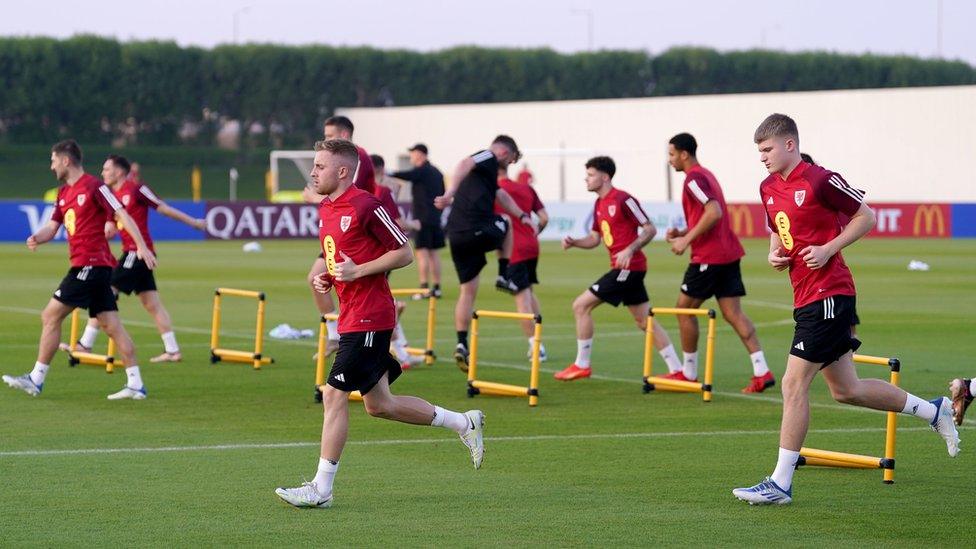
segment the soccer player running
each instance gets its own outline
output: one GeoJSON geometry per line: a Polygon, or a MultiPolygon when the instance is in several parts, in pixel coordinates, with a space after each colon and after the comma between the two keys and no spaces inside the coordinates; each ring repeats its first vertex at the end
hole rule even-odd
{"type": "Polygon", "coordinates": [[[863,200],[863,192],[850,186],[839,174],[801,161],[797,126],[791,118],[782,114],[772,114],[759,125],[754,136],[762,161],[771,174],[760,184],[760,197],[766,209],[771,234],[768,261],[778,271],[788,270],[794,293],[795,332],[782,382],[783,410],[778,459],[773,474],[754,486],[732,490],[736,497],[751,504],[789,504],[792,500],[792,476],[809,425],[809,386],[820,370],[833,396],[839,402],[878,410],[899,412],[922,418],[945,440],[950,457],[958,455],[959,443],[950,400],[944,396],[926,401],[882,380],[858,378],[853,362],[853,353],[861,343],[851,336],[851,317],[856,293],[852,275],[841,254],[841,250],[868,233],[875,223],[874,213],[863,200]],[[838,214],[850,216],[850,222],[842,229],[838,214]]]}
{"type": "MultiPolygon", "coordinates": [[[[182,358],[169,314],[160,299],[153,272],[139,256],[136,241],[124,230],[119,234],[122,241],[122,254],[111,274],[111,285],[115,293],[136,294],[147,312],[154,318],[163,342],[164,352],[158,356],[150,358],[150,362],[179,362],[182,358]]],[[[143,239],[150,251],[155,252],[148,225],[149,209],[155,209],[161,214],[200,230],[206,229],[206,220],[194,218],[165,203],[146,185],[129,177],[131,166],[126,158],[111,154],[103,164],[102,178],[136,224],[143,239]]],[[[93,317],[89,319],[82,336],[77,343],[81,350],[90,352],[94,345],[98,331],[98,319],[93,317]]],[[[106,225],[107,237],[115,236],[117,226],[111,222],[106,225]]],[[[61,350],[71,351],[70,345],[62,343],[61,350]]]]}
{"type": "MultiPolygon", "coordinates": [[[[488,149],[480,151],[462,160],[455,170],[450,188],[442,195],[434,198],[434,205],[441,210],[453,204],[447,223],[447,230],[453,261],[460,283],[459,297],[455,309],[455,322],[457,341],[454,356],[457,366],[466,373],[468,368],[468,332],[478,288],[480,272],[487,263],[485,253],[494,250],[501,250],[501,257],[507,258],[511,256],[512,238],[506,220],[494,213],[495,201],[515,219],[524,224],[533,223],[530,214],[521,209],[507,192],[498,187],[498,170],[518,161],[520,153],[515,141],[507,135],[498,135],[488,149]]],[[[500,272],[495,286],[512,291],[511,282],[500,272]]]]}
{"type": "MultiPolygon", "coordinates": [[[[754,374],[742,393],[760,393],[775,384],[774,376],[768,367],[752,321],[741,309],[741,297],[746,293],[741,274],[740,259],[746,254],[730,226],[724,194],[715,176],[697,162],[697,141],[689,133],[681,133],[670,139],[668,148],[669,162],[674,169],[686,175],[683,187],[682,204],[687,226],[686,230],[669,229],[666,236],[673,253],[680,256],[691,246],[691,260],[685,273],[676,307],[683,308],[697,308],[714,295],[725,320],[734,328],[749,353],[754,374]]],[[[679,380],[697,381],[699,326],[697,317],[689,315],[678,315],[683,355],[683,371],[669,373],[663,377],[679,380]]]]}
{"type": "MultiPolygon", "coordinates": [[[[537,267],[540,250],[538,236],[548,223],[548,216],[544,206],[534,189],[527,183],[515,182],[508,177],[507,168],[499,168],[498,179],[499,188],[507,192],[523,212],[533,212],[538,217],[537,226],[520,223],[512,224],[513,243],[511,256],[508,260],[506,275],[513,287],[517,312],[539,315],[542,311],[537,297],[532,287],[538,283],[537,267]]],[[[534,323],[525,319],[521,324],[529,345],[527,357],[531,358],[534,335],[534,323]]],[[[540,344],[540,361],[547,360],[545,347],[540,344]]],[[[496,214],[505,215],[504,211],[496,202],[496,214]]]]}
{"type": "MultiPolygon", "coordinates": [[[[335,304],[330,293],[317,292],[314,287],[314,282],[317,277],[326,271],[326,265],[322,254],[318,255],[307,275],[307,281],[312,290],[313,299],[319,312],[323,316],[335,312],[336,308],[335,304]]],[[[355,186],[371,194],[376,194],[375,176],[370,157],[367,151],[357,145],[358,163],[352,176],[355,186]]],[[[326,119],[323,125],[323,135],[325,140],[336,139],[352,140],[354,125],[348,117],[342,116],[334,116],[326,119]]],[[[337,321],[330,320],[326,322],[328,335],[327,339],[326,354],[333,354],[338,348],[339,337],[337,321]]],[[[310,186],[306,186],[303,190],[303,198],[306,203],[318,205],[324,197],[320,195],[310,186]]]]}
{"type": "Polygon", "coordinates": [[[357,149],[350,141],[337,139],[318,142],[311,175],[316,192],[325,196],[320,206],[320,239],[328,270],[316,279],[316,291],[325,292],[334,284],[342,307],[339,320],[340,346],[326,385],[322,386],[324,414],[318,471],[313,480],[295,488],[275,490],[283,500],[297,507],[330,507],[333,501],[333,481],[348,434],[348,393],[358,389],[363,396],[366,411],[372,416],[411,424],[444,427],[457,433],[468,448],[475,468],[480,468],[484,454],[483,435],[484,414],[478,409],[460,413],[436,407],[417,397],[393,395],[389,386],[401,373],[399,364],[389,353],[391,333],[395,324],[395,311],[386,273],[412,262],[412,252],[406,237],[392,221],[377,199],[368,192],[353,187],[353,176],[357,162],[357,149]]]}
{"type": "Polygon", "coordinates": [[[149,270],[156,266],[155,256],[142,237],[135,222],[105,184],[84,171],[82,164],[82,152],[75,140],[65,140],[54,145],[51,154],[51,170],[61,183],[51,219],[25,241],[31,252],[55,237],[62,224],[66,229],[71,267],[41,314],[42,327],[37,360],[31,372],[18,377],[3,375],[2,381],[35,397],[41,393],[51,361],[58,349],[62,321],[76,308],[86,308],[107,334],[115,340],[119,352],[124,361],[127,380],[124,389],[107,396],[111,400],[129,399],[143,400],[147,394],[140,373],[133,342],[120,321],[115,296],[112,291],[110,279],[114,261],[104,232],[106,223],[113,219],[121,223],[135,241],[137,258],[143,261],[149,270]]]}
{"type": "MultiPolygon", "coordinates": [[[[590,362],[594,330],[592,311],[601,304],[608,303],[615,307],[622,303],[627,306],[639,329],[645,330],[649,312],[649,299],[644,283],[647,266],[646,258],[641,249],[651,241],[656,233],[656,228],[637,201],[629,194],[613,186],[612,179],[617,169],[611,157],[599,156],[588,160],[585,166],[587,190],[596,194],[591,232],[583,238],[566,237],[561,244],[564,250],[574,247],[591,249],[603,242],[610,253],[611,269],[575,299],[572,306],[575,318],[578,350],[574,363],[554,375],[556,379],[566,381],[590,377],[592,373],[590,362]]],[[[655,344],[671,372],[680,371],[681,366],[668,335],[657,321],[652,322],[655,344]]]]}
{"type": "Polygon", "coordinates": [[[445,192],[443,176],[439,169],[429,162],[427,145],[418,143],[409,149],[410,161],[413,168],[409,170],[391,172],[391,177],[411,182],[412,206],[412,216],[421,224],[415,236],[415,246],[420,287],[425,289],[430,285],[433,297],[441,298],[441,262],[438,250],[445,247],[444,231],[441,225],[441,211],[434,206],[434,199],[445,192]]]}

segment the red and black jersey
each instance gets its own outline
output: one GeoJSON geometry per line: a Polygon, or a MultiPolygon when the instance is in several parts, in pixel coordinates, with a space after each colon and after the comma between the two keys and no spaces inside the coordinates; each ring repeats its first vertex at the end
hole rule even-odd
{"type": "Polygon", "coordinates": [[[722,213],[722,218],[707,231],[696,238],[691,244],[691,262],[699,264],[724,264],[734,262],[745,255],[743,247],[731,229],[726,202],[721,188],[716,178],[710,171],[699,165],[689,169],[686,173],[682,198],[682,206],[689,230],[699,222],[705,210],[705,205],[710,201],[716,201],[722,213]]]}
{"type": "MultiPolygon", "coordinates": [[[[635,198],[626,192],[613,187],[607,195],[595,201],[592,230],[600,235],[609,252],[611,267],[616,268],[614,264],[616,255],[636,240],[641,227],[650,223],[649,218],[635,198]]],[[[627,271],[647,271],[646,257],[640,249],[633,253],[627,271]]]]}
{"type": "MultiPolygon", "coordinates": [[[[148,225],[149,209],[156,209],[163,203],[147,185],[130,180],[126,180],[119,186],[118,190],[113,190],[113,194],[119,199],[126,211],[135,222],[147,246],[151,251],[155,252],[148,225]]],[[[135,241],[120,225],[120,237],[122,241],[122,250],[125,252],[138,250],[135,241]]]]}
{"type": "MultiPolygon", "coordinates": [[[[513,233],[513,248],[510,260],[511,264],[518,263],[526,260],[538,258],[539,254],[539,246],[538,237],[533,227],[516,219],[511,222],[513,233]]],[[[500,189],[505,190],[523,212],[529,213],[543,210],[544,206],[533,188],[527,184],[516,182],[507,178],[499,178],[498,182],[500,189]]],[[[499,214],[508,215],[506,211],[496,202],[495,211],[499,214]]]]}
{"type": "Polygon", "coordinates": [[[105,224],[113,219],[115,212],[124,208],[104,183],[92,175],[85,174],[73,184],[60,186],[51,219],[65,227],[69,246],[70,263],[72,267],[99,266],[114,267],[116,263],[104,234],[105,224]]]}
{"type": "Polygon", "coordinates": [[[771,230],[779,235],[780,240],[790,259],[790,277],[794,292],[794,306],[798,308],[833,295],[856,295],[853,277],[840,252],[834,255],[822,268],[811,270],[802,259],[804,248],[813,245],[824,245],[839,235],[842,229],[840,215],[853,216],[863,203],[863,192],[850,186],[841,175],[818,166],[802,162],[784,179],[778,174],[772,174],[763,181],[760,187],[760,195],[767,213],[767,221],[771,230]]]}
{"type": "MultiPolygon", "coordinates": [[[[351,187],[334,201],[327,197],[319,205],[320,225],[320,241],[329,273],[334,275],[336,264],[344,261],[343,253],[357,264],[366,263],[407,244],[407,239],[378,199],[365,191],[351,187]]],[[[394,302],[385,273],[379,273],[348,282],[334,281],[340,305],[338,333],[392,330],[396,323],[394,302]]]]}

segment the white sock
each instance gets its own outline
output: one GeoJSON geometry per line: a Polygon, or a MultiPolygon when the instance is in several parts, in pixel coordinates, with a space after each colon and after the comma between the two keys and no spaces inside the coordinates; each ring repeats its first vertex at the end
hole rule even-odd
{"type": "Polygon", "coordinates": [[[88,325],[86,325],[85,329],[82,336],[79,340],[78,343],[83,346],[90,349],[93,348],[98,332],[98,328],[88,325]]]}
{"type": "Polygon", "coordinates": [[[328,335],[328,339],[333,340],[339,340],[338,325],[338,320],[327,320],[326,323],[328,335]]]}
{"type": "Polygon", "coordinates": [[[760,350],[754,353],[750,353],[750,357],[752,362],[753,372],[755,377],[763,376],[770,371],[765,359],[764,352],[760,350]]]}
{"type": "Polygon", "coordinates": [[[44,383],[45,378],[49,368],[49,365],[38,362],[36,362],[34,367],[29,375],[33,383],[38,386],[44,383]]]}
{"type": "Polygon", "coordinates": [[[317,472],[313,480],[317,490],[321,496],[326,497],[331,495],[334,477],[337,471],[338,466],[338,462],[333,462],[325,458],[320,458],[317,472]]]}
{"type": "Polygon", "coordinates": [[[975,395],[976,395],[976,378],[975,378],[970,381],[969,387],[970,389],[970,394],[975,395]]]}
{"type": "Polygon", "coordinates": [[[578,349],[576,358],[574,364],[580,368],[589,368],[592,348],[593,338],[588,339],[578,339],[577,341],[578,349]]]}
{"type": "Polygon", "coordinates": [[[125,367],[125,371],[127,376],[127,387],[137,390],[144,388],[138,365],[135,365],[125,367]]]}
{"type": "Polygon", "coordinates": [[[405,347],[407,344],[407,340],[401,324],[398,320],[392,335],[393,340],[405,347]]]}
{"type": "Polygon", "coordinates": [[[399,340],[395,340],[391,342],[391,347],[395,356],[399,362],[404,363],[408,361],[410,357],[410,353],[406,350],[406,346],[399,340]]]}
{"type": "Polygon", "coordinates": [[[443,427],[452,430],[460,435],[466,434],[470,429],[470,423],[466,415],[436,406],[434,408],[434,416],[430,425],[437,427],[443,427]]]}
{"type": "Polygon", "coordinates": [[[660,350],[659,353],[666,363],[670,372],[673,373],[682,370],[682,365],[676,353],[673,344],[660,350]]]}
{"type": "Polygon", "coordinates": [[[177,343],[175,333],[171,331],[165,333],[161,334],[161,338],[164,344],[164,348],[167,353],[174,354],[181,352],[177,343]]]}
{"type": "Polygon", "coordinates": [[[779,453],[776,467],[770,478],[783,490],[790,490],[791,485],[796,463],[799,457],[799,452],[779,448],[779,453]]]}
{"type": "Polygon", "coordinates": [[[683,366],[682,370],[685,377],[690,380],[697,379],[698,353],[697,352],[683,352],[683,366]]]}
{"type": "Polygon", "coordinates": [[[907,397],[906,403],[902,413],[916,416],[930,422],[934,420],[938,411],[937,407],[933,404],[909,393],[907,397]]]}

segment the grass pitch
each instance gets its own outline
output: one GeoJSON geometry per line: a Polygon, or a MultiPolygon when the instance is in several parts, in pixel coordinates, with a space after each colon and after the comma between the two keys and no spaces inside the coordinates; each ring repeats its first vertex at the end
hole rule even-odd
{"type": "MultiPolygon", "coordinates": [[[[266,350],[277,362],[257,372],[246,365],[208,362],[210,307],[216,285],[267,291],[269,328],[281,323],[316,328],[316,315],[303,279],[316,250],[314,242],[266,242],[263,254],[241,254],[240,243],[159,243],[161,296],[172,314],[185,359],[181,364],[147,364],[162,346],[150,319],[132,296],[121,299],[122,316],[135,340],[150,398],[142,402],[108,402],[104,396],[122,386],[125,377],[88,366],[69,368],[59,355],[38,399],[0,386],[0,529],[3,545],[76,546],[294,545],[359,546],[536,546],[761,545],[772,536],[780,545],[915,546],[926,543],[947,544],[973,518],[968,489],[976,466],[969,429],[962,430],[963,453],[950,460],[941,439],[918,419],[900,416],[895,485],[882,485],[880,471],[803,468],[797,473],[792,506],[756,509],[735,500],[729,490],[759,481],[775,464],[780,411],[778,388],[750,398],[739,394],[751,372],[747,353],[726,323],[719,321],[714,402],[704,405],[698,395],[640,393],[642,337],[624,310],[602,307],[595,314],[594,378],[566,384],[551,378],[576,356],[570,301],[608,268],[605,250],[560,252],[553,243],[544,244],[540,268],[545,343],[550,356],[542,378],[540,407],[531,410],[524,399],[465,395],[465,379],[449,359],[454,340],[451,317],[457,286],[445,252],[445,298],[440,304],[436,349],[442,361],[404,374],[393,388],[455,410],[481,407],[487,414],[487,455],[482,471],[472,470],[465,447],[447,430],[402,425],[366,417],[359,403],[352,403],[350,439],[335,483],[336,505],[330,510],[303,511],[284,506],[272,492],[277,485],[295,485],[315,472],[322,413],[312,398],[314,341],[268,341],[266,350]]],[[[904,388],[928,399],[944,393],[951,377],[975,375],[972,310],[976,309],[976,241],[873,241],[860,242],[846,253],[858,284],[863,353],[900,357],[904,388]],[[907,272],[911,258],[931,263],[931,272],[907,272]]],[[[35,358],[40,311],[68,267],[63,245],[47,245],[34,255],[18,244],[0,246],[0,276],[7,290],[0,311],[0,371],[11,374],[28,372],[35,358]]],[[[744,308],[756,324],[772,370],[780,378],[792,333],[791,296],[787,277],[765,265],[765,240],[746,242],[744,308]]],[[[812,388],[812,424],[807,446],[875,455],[882,454],[884,415],[834,404],[820,379],[812,388]]],[[[524,385],[528,380],[525,340],[513,322],[483,321],[480,378],[524,385]]],[[[649,290],[656,305],[673,306],[685,263],[656,242],[650,246],[649,290]]],[[[246,348],[253,336],[254,301],[225,299],[223,344],[246,348]]],[[[493,290],[485,276],[478,307],[513,310],[512,299],[493,290]]],[[[423,341],[424,308],[415,304],[407,313],[406,330],[414,345],[423,341]]],[[[395,273],[394,287],[415,285],[413,267],[395,273]]],[[[861,365],[861,375],[886,377],[887,369],[861,365]]],[[[678,341],[674,319],[664,319],[674,341],[678,341]]]]}

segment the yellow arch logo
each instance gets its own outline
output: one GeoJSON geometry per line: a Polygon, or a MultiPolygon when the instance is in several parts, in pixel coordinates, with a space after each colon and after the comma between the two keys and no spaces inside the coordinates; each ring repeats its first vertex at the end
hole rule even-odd
{"type": "Polygon", "coordinates": [[[945,219],[941,208],[937,205],[920,205],[916,210],[913,225],[913,232],[914,236],[945,236],[946,232],[945,219]],[[922,231],[924,222],[924,234],[922,231]]]}

